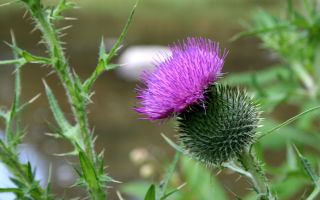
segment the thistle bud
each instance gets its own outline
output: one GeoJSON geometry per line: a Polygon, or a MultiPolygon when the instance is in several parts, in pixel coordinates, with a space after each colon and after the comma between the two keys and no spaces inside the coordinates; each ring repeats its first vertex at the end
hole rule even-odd
{"type": "Polygon", "coordinates": [[[206,164],[218,166],[222,164],[238,157],[245,148],[251,145],[254,141],[254,137],[256,133],[256,129],[258,125],[260,112],[256,103],[250,98],[246,92],[236,87],[225,86],[221,85],[212,85],[207,89],[205,103],[204,105],[196,104],[180,114],[178,119],[179,123],[178,126],[181,134],[179,136],[184,146],[194,158],[206,163],[206,164]]]}

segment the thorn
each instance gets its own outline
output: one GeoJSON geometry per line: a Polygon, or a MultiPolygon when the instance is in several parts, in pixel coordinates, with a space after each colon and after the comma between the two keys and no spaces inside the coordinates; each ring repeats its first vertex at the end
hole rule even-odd
{"type": "Polygon", "coordinates": [[[41,95],[41,93],[39,93],[27,102],[31,103],[38,99],[41,95]]]}
{"type": "Polygon", "coordinates": [[[186,185],[188,184],[186,182],[177,187],[178,191],[179,190],[185,186],[186,185]]]}
{"type": "Polygon", "coordinates": [[[78,19],[74,17],[73,17],[66,17],[63,19],[73,21],[78,19]]]}
{"type": "Polygon", "coordinates": [[[116,192],[117,195],[120,200],[123,200],[123,198],[118,190],[116,192]]]}
{"type": "Polygon", "coordinates": [[[72,25],[69,25],[58,29],[59,31],[63,31],[69,29],[73,27],[72,25]]]}
{"type": "Polygon", "coordinates": [[[28,12],[27,9],[23,15],[23,18],[24,20],[28,12]]]}

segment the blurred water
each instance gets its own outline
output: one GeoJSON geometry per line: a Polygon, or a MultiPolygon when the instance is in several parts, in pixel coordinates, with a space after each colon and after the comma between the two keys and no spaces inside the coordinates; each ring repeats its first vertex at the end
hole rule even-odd
{"type": "MultiPolygon", "coordinates": [[[[237,2],[238,7],[233,5],[231,1],[220,2],[216,5],[206,1],[206,7],[194,6],[186,6],[182,3],[176,5],[170,10],[166,7],[156,7],[150,2],[141,2],[119,55],[113,61],[125,65],[117,71],[111,71],[103,74],[94,85],[95,94],[92,99],[94,103],[89,105],[89,121],[98,138],[96,144],[98,153],[105,148],[105,160],[108,173],[115,179],[123,182],[138,179],[139,170],[129,159],[129,155],[132,149],[139,147],[144,147],[159,160],[172,155],[173,151],[163,140],[159,133],[163,132],[169,136],[174,136],[174,127],[172,123],[160,126],[149,121],[137,120],[139,115],[132,110],[136,100],[134,91],[137,76],[144,67],[149,68],[155,51],[165,51],[167,45],[179,39],[183,39],[189,36],[200,36],[219,41],[221,46],[230,50],[223,72],[238,72],[248,70],[259,70],[273,63],[268,52],[258,48],[258,40],[251,37],[232,42],[228,41],[232,36],[242,30],[237,19],[247,19],[249,10],[254,11],[258,5],[257,1],[248,1],[243,5],[237,2]],[[140,52],[136,54],[131,52],[140,52]]],[[[53,173],[53,191],[61,196],[73,197],[77,195],[85,195],[85,191],[72,188],[65,195],[62,189],[73,184],[77,177],[67,163],[77,161],[76,157],[63,158],[52,155],[56,153],[64,153],[72,150],[70,145],[66,141],[53,139],[44,134],[51,131],[45,121],[53,122],[54,120],[48,106],[41,78],[45,78],[48,84],[54,91],[62,108],[66,113],[68,119],[73,122],[72,113],[67,102],[64,90],[56,75],[50,73],[50,69],[33,64],[28,64],[22,70],[22,80],[23,100],[26,101],[39,93],[43,95],[23,112],[23,122],[29,134],[23,141],[32,146],[32,151],[40,152],[46,164],[42,165],[44,172],[43,177],[47,176],[48,165],[52,165],[53,173]]],[[[77,21],[67,22],[73,24],[73,28],[68,31],[68,35],[63,38],[66,43],[66,53],[71,65],[83,81],[93,71],[97,63],[98,49],[102,34],[104,35],[107,48],[110,48],[121,31],[132,5],[118,2],[113,12],[113,4],[108,1],[95,12],[94,10],[79,9],[67,15],[78,17],[77,21]]],[[[10,41],[9,29],[14,30],[19,46],[37,55],[45,55],[44,47],[37,44],[40,34],[36,32],[29,34],[33,27],[30,20],[22,18],[24,12],[19,6],[3,13],[0,7],[0,40],[10,41]]],[[[0,66],[0,104],[9,107],[13,98],[14,81],[12,76],[13,68],[0,66]]],[[[10,50],[6,45],[0,45],[0,59],[12,58],[10,50]]],[[[273,5],[266,6],[276,9],[279,1],[272,1],[273,5]]],[[[240,196],[243,188],[234,188],[240,196]]],[[[115,199],[114,189],[109,196],[115,199]]],[[[6,177],[6,172],[1,172],[0,177],[6,177]]],[[[38,157],[33,154],[29,158],[38,157]]],[[[62,22],[59,26],[66,24],[62,22]]]]}

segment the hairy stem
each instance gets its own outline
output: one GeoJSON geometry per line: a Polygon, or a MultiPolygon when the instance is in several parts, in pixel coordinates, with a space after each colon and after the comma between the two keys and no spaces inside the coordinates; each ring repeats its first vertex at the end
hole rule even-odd
{"type": "Polygon", "coordinates": [[[248,178],[250,178],[253,184],[256,191],[262,199],[273,199],[271,196],[269,189],[268,182],[267,184],[267,179],[263,170],[262,167],[254,156],[249,150],[250,149],[246,149],[240,156],[239,160],[246,171],[250,173],[252,175],[248,178]]]}
{"type": "MultiPolygon", "coordinates": [[[[85,100],[83,96],[77,94],[77,89],[75,85],[74,77],[70,71],[70,68],[64,54],[63,49],[60,43],[59,39],[58,34],[55,29],[45,11],[41,7],[36,10],[31,9],[33,16],[38,23],[38,28],[42,31],[44,40],[51,58],[52,64],[55,70],[58,74],[60,79],[64,86],[68,96],[76,122],[77,122],[80,128],[81,136],[82,141],[84,145],[84,150],[88,159],[92,166],[97,166],[93,144],[93,139],[90,134],[87,116],[85,100]]],[[[89,192],[92,199],[96,200],[105,199],[105,193],[104,189],[100,188],[89,188],[89,192]]],[[[99,181],[99,177],[96,177],[97,181],[99,181]]],[[[97,171],[96,167],[93,168],[97,171]]]]}
{"type": "Polygon", "coordinates": [[[45,41],[48,46],[51,57],[54,62],[54,67],[59,75],[60,79],[64,84],[69,99],[71,103],[73,112],[75,116],[76,120],[80,126],[83,141],[85,145],[85,151],[90,161],[90,162],[94,163],[94,156],[95,154],[93,148],[92,139],[91,141],[88,125],[85,106],[81,99],[77,98],[75,94],[74,81],[72,74],[70,73],[70,69],[68,65],[61,46],[57,35],[54,29],[48,19],[48,17],[41,12],[36,15],[34,15],[40,24],[40,28],[43,33],[45,41]]]}

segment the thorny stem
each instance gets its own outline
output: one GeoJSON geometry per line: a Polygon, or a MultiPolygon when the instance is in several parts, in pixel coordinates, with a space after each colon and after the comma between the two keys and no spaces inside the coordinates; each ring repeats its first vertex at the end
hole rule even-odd
{"type": "MultiPolygon", "coordinates": [[[[45,41],[48,46],[48,50],[52,60],[54,68],[58,74],[65,87],[69,101],[71,104],[72,110],[76,119],[76,122],[79,124],[83,143],[85,148],[84,150],[89,160],[92,164],[92,166],[96,166],[95,154],[93,146],[93,141],[89,129],[87,117],[87,113],[85,107],[85,101],[83,97],[76,95],[76,89],[73,76],[72,75],[64,54],[63,49],[58,38],[58,36],[54,28],[43,10],[31,10],[34,17],[39,23],[39,27],[42,32],[44,36],[45,41]]],[[[89,191],[92,198],[95,199],[105,199],[105,195],[104,191],[100,188],[91,188],[89,191]]]]}
{"type": "Polygon", "coordinates": [[[54,66],[58,73],[61,80],[64,84],[69,99],[71,103],[73,112],[76,118],[76,121],[79,123],[83,141],[85,145],[85,151],[90,161],[90,162],[94,163],[94,153],[92,141],[90,136],[86,114],[85,104],[82,101],[82,99],[77,98],[75,94],[74,82],[72,74],[70,72],[70,68],[69,68],[61,46],[57,35],[52,26],[45,15],[41,12],[35,14],[35,16],[41,26],[40,27],[45,37],[46,42],[49,46],[49,50],[53,61],[54,61],[54,66]]]}
{"type": "Polygon", "coordinates": [[[247,149],[240,155],[239,160],[240,162],[246,171],[252,175],[248,177],[252,180],[255,189],[261,199],[265,199],[272,200],[274,199],[271,195],[267,181],[267,179],[262,168],[262,167],[254,156],[249,150],[250,149],[247,149]]]}

